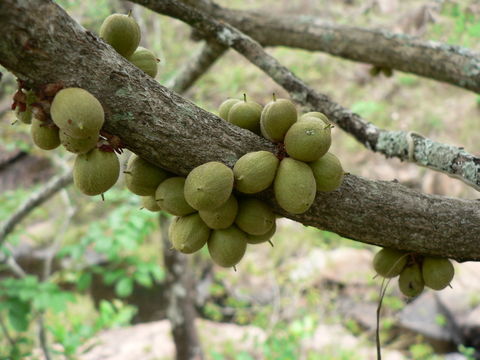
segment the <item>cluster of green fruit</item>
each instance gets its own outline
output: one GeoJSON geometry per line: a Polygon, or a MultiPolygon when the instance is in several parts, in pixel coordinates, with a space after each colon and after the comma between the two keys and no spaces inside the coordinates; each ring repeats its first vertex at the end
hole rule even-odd
{"type": "Polygon", "coordinates": [[[381,276],[387,278],[392,278],[399,275],[399,287],[401,291],[405,296],[412,297],[418,296],[424,289],[425,286],[435,290],[441,290],[449,285],[454,276],[454,268],[450,260],[445,258],[423,256],[423,255],[409,253],[402,251],[393,249],[383,248],[374,257],[373,264],[375,271],[381,276]]]}
{"type": "Polygon", "coordinates": [[[156,57],[151,51],[140,46],[141,32],[139,26],[130,13],[128,15],[120,14],[112,14],[105,19],[100,29],[100,36],[120,54],[151,77],[155,78],[158,69],[157,64],[159,60],[156,57]]]}

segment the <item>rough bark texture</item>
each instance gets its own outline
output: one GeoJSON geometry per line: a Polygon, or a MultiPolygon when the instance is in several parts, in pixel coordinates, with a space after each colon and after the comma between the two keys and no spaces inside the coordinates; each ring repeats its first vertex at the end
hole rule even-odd
{"type": "MultiPolygon", "coordinates": [[[[205,111],[159,84],[120,56],[109,46],[74,22],[60,7],[48,0],[3,0],[0,5],[0,63],[33,85],[62,81],[67,86],[77,86],[87,89],[101,101],[106,114],[105,129],[121,138],[132,151],[152,162],[178,174],[185,175],[193,168],[208,161],[218,160],[232,166],[239,157],[248,152],[259,150],[275,151],[274,145],[250,132],[236,127],[205,111]]],[[[280,214],[306,224],[337,232],[342,235],[359,241],[461,260],[480,260],[479,234],[480,230],[480,208],[477,202],[422,194],[392,182],[369,181],[349,174],[340,189],[331,193],[318,195],[313,207],[303,215],[292,216],[277,208],[272,193],[261,194],[280,214]]],[[[230,34],[224,33],[227,40],[230,34]]]]}
{"type": "Polygon", "coordinates": [[[310,16],[277,16],[265,12],[232,10],[221,7],[211,1],[197,0],[180,0],[183,2],[207,12],[218,19],[224,20],[257,40],[264,46],[285,46],[315,51],[321,51],[350,60],[367,63],[378,66],[388,67],[444,82],[476,92],[480,92],[480,54],[465,48],[433,41],[425,41],[409,35],[392,33],[387,31],[332,24],[310,16]]]}

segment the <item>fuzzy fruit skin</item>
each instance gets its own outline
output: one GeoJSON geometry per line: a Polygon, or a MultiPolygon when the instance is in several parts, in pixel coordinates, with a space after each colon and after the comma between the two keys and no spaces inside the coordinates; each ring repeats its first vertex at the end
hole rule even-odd
{"type": "Polygon", "coordinates": [[[310,208],[314,201],[316,193],[316,185],[314,176],[312,170],[307,164],[291,158],[285,158],[280,162],[274,182],[274,191],[277,202],[283,209],[292,214],[300,214],[305,212],[310,208]]]}
{"type": "Polygon", "coordinates": [[[260,119],[262,111],[262,106],[256,102],[250,101],[240,101],[231,107],[228,113],[228,122],[240,127],[251,131],[255,133],[260,135],[260,119]]]}
{"type": "Polygon", "coordinates": [[[422,277],[422,273],[419,264],[414,264],[414,265],[406,267],[400,274],[398,282],[399,282],[399,287],[401,291],[405,296],[410,297],[414,297],[419,295],[423,291],[424,287],[424,281],[422,277]]]}
{"type": "Polygon", "coordinates": [[[80,139],[73,138],[64,132],[60,130],[59,135],[61,144],[63,145],[66,150],[73,153],[80,154],[86,153],[92,149],[97,145],[99,134],[80,139]]]}
{"type": "Polygon", "coordinates": [[[123,14],[112,14],[105,19],[101,26],[99,34],[101,38],[102,38],[109,44],[121,55],[127,58],[133,54],[139,45],[141,37],[141,31],[135,19],[131,16],[123,14]]]}
{"type": "Polygon", "coordinates": [[[75,186],[83,193],[90,196],[102,194],[112,187],[118,179],[120,170],[120,165],[117,155],[113,152],[106,152],[96,148],[85,154],[81,154],[76,157],[73,170],[73,177],[75,186]]]}
{"type": "Polygon", "coordinates": [[[156,190],[155,194],[155,198],[159,206],[164,210],[173,215],[178,216],[184,216],[196,212],[196,210],[189,205],[186,201],[184,195],[184,190],[185,178],[181,177],[172,177],[167,179],[160,183],[156,190]]]}
{"type": "Polygon", "coordinates": [[[239,207],[237,216],[235,220],[235,223],[239,229],[250,235],[262,235],[267,233],[272,227],[275,222],[275,215],[268,205],[257,199],[251,198],[239,199],[239,207]]]}
{"type": "Polygon", "coordinates": [[[54,98],[50,110],[51,116],[55,124],[68,135],[78,139],[97,135],[104,123],[104,113],[103,108],[99,101],[91,94],[86,90],[79,88],[67,88],[59,91],[54,98]]]}
{"type": "Polygon", "coordinates": [[[287,131],[297,120],[297,111],[295,106],[289,99],[278,99],[267,104],[262,111],[260,122],[261,130],[261,134],[267,139],[273,142],[282,142],[287,131]]]}
{"type": "Polygon", "coordinates": [[[189,205],[198,210],[213,210],[224,204],[229,198],[232,192],[234,180],[233,171],[228,167],[222,163],[218,162],[208,162],[197,167],[190,172],[186,179],[184,191],[186,201],[189,205]]]}
{"type": "Polygon", "coordinates": [[[158,69],[157,59],[153,52],[145,48],[139,46],[135,51],[128,59],[129,61],[154,79],[157,75],[158,69]]]}
{"type": "Polygon", "coordinates": [[[233,106],[241,101],[237,99],[228,99],[221,103],[218,111],[221,118],[227,121],[228,121],[228,115],[230,110],[233,106]]]}
{"type": "Polygon", "coordinates": [[[233,225],[227,229],[221,230],[214,230],[211,235],[208,241],[208,250],[213,261],[218,265],[224,267],[232,267],[239,263],[246,251],[247,243],[247,235],[242,231],[233,225]]]}
{"type": "Polygon", "coordinates": [[[302,121],[310,117],[314,117],[319,119],[323,121],[326,124],[324,125],[329,125],[330,123],[330,122],[327,116],[324,114],[320,112],[308,112],[304,114],[298,119],[298,121],[302,121]]]}
{"type": "Polygon", "coordinates": [[[373,266],[375,271],[381,276],[387,278],[392,278],[398,276],[402,271],[407,263],[408,257],[405,252],[394,249],[384,248],[377,252],[373,261],[373,266]]]}
{"type": "Polygon", "coordinates": [[[194,253],[202,248],[210,237],[211,230],[202,220],[197,212],[186,216],[176,218],[171,224],[169,228],[169,237],[172,244],[175,249],[183,253],[188,254],[194,253]]]}
{"type": "Polygon", "coordinates": [[[435,290],[441,290],[448,286],[452,280],[454,276],[454,268],[452,264],[449,259],[441,258],[429,257],[425,257],[422,266],[422,273],[425,285],[435,290]]]}
{"type": "Polygon", "coordinates": [[[152,212],[158,212],[162,210],[158,205],[154,197],[155,196],[143,196],[142,199],[142,207],[152,212]]]}
{"type": "Polygon", "coordinates": [[[235,164],[233,169],[235,181],[235,186],[238,191],[248,194],[257,193],[266,189],[272,184],[279,164],[278,158],[273,154],[267,151],[258,151],[245,154],[235,164]]]}
{"type": "Polygon", "coordinates": [[[266,233],[262,235],[253,235],[247,234],[247,243],[253,245],[263,243],[268,241],[272,238],[276,231],[276,224],[274,221],[273,225],[270,230],[266,233]]]}
{"type": "Polygon", "coordinates": [[[202,219],[210,228],[215,230],[220,229],[225,229],[231,226],[234,222],[238,212],[238,204],[237,200],[233,194],[232,194],[228,200],[222,205],[218,208],[210,211],[203,210],[199,211],[199,214],[202,219]]]}
{"type": "Polygon", "coordinates": [[[321,191],[325,192],[337,190],[341,186],[344,176],[344,171],[340,162],[338,158],[332,153],[328,152],[322,157],[316,161],[309,164],[313,172],[315,179],[317,187],[317,191],[321,191]]]}
{"type": "Polygon", "coordinates": [[[34,143],[40,148],[44,150],[51,150],[56,148],[60,145],[59,130],[54,124],[49,121],[43,121],[33,118],[31,128],[31,136],[34,143]]]}
{"type": "Polygon", "coordinates": [[[309,162],[316,161],[325,154],[326,154],[331,145],[331,136],[329,127],[317,118],[313,117],[309,117],[292,125],[285,135],[284,143],[286,151],[293,158],[305,162],[309,162]]]}
{"type": "Polygon", "coordinates": [[[125,182],[128,189],[134,194],[143,196],[154,195],[157,188],[163,181],[169,177],[169,173],[139,157],[135,154],[132,154],[128,161],[125,173],[125,182]]]}

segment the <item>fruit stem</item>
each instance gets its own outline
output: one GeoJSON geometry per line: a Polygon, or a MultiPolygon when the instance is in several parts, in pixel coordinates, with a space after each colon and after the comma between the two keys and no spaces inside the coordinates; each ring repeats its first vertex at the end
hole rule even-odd
{"type": "Polygon", "coordinates": [[[127,16],[130,17],[132,16],[132,10],[129,10],[127,16]]]}
{"type": "Polygon", "coordinates": [[[247,102],[246,93],[243,94],[244,98],[244,102],[247,102]]]}
{"type": "Polygon", "coordinates": [[[237,271],[236,266],[234,264],[233,268],[236,273],[237,271]]]}
{"type": "Polygon", "coordinates": [[[274,92],[272,94],[273,101],[276,101],[276,96],[274,92]]]}
{"type": "Polygon", "coordinates": [[[101,195],[102,201],[105,201],[105,198],[103,192],[101,195]]]}
{"type": "Polygon", "coordinates": [[[274,245],[271,240],[268,240],[268,243],[272,246],[270,247],[274,247],[274,245]]]}

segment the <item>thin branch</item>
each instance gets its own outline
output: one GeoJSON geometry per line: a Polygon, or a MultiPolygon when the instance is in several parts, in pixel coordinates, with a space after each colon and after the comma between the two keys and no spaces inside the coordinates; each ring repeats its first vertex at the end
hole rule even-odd
{"type": "Polygon", "coordinates": [[[9,333],[8,329],[6,325],[3,320],[3,318],[0,313],[0,327],[10,345],[13,347],[17,344],[16,343],[9,333]]]}
{"type": "Polygon", "coordinates": [[[44,314],[42,311],[38,316],[37,322],[38,330],[38,337],[40,345],[41,348],[43,353],[46,360],[52,360],[49,349],[48,344],[46,328],[44,322],[44,314]]]}

